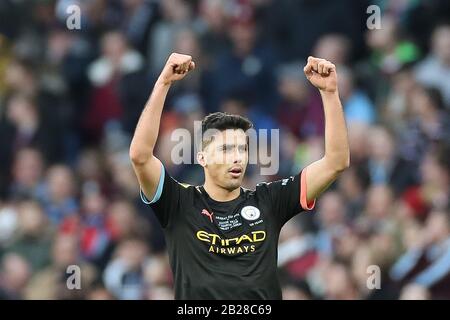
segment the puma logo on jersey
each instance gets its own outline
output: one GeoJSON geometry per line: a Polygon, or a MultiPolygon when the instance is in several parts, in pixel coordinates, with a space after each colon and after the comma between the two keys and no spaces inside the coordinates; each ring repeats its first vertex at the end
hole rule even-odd
{"type": "Polygon", "coordinates": [[[212,217],[213,213],[209,213],[206,209],[203,209],[201,213],[201,214],[205,215],[209,218],[211,223],[213,223],[213,221],[212,217]]]}

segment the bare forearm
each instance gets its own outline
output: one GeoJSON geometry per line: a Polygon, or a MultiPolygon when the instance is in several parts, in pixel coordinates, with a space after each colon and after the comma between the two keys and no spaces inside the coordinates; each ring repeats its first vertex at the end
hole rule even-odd
{"type": "Polygon", "coordinates": [[[161,161],[154,156],[153,152],[158,136],[161,117],[164,104],[166,97],[172,83],[183,79],[187,73],[195,68],[195,64],[190,56],[177,53],[172,53],[169,57],[158,79],[139,119],[129,150],[130,156],[135,173],[138,179],[141,190],[148,199],[153,199],[164,173],[161,161]]]}
{"type": "Polygon", "coordinates": [[[183,79],[187,73],[195,68],[195,64],[192,60],[192,56],[176,53],[172,53],[162,71],[154,87],[151,95],[142,113],[138,122],[130,148],[130,156],[134,165],[142,166],[147,160],[153,158],[153,150],[157,140],[163,106],[170,86],[173,82],[183,79]]]}
{"type": "Polygon", "coordinates": [[[156,143],[159,131],[160,121],[164,104],[170,85],[159,80],[155,84],[155,85],[142,113],[138,122],[130,147],[130,155],[134,163],[144,162],[153,155],[153,151],[156,143]]]}
{"type": "Polygon", "coordinates": [[[342,105],[340,101],[338,92],[328,92],[320,91],[324,108],[325,120],[325,154],[324,158],[329,164],[333,168],[337,171],[341,171],[348,167],[350,160],[348,138],[343,109],[342,105]]]}
{"type": "Polygon", "coordinates": [[[309,165],[306,171],[306,185],[308,186],[306,192],[306,203],[314,199],[330,186],[331,183],[338,177],[341,172],[349,166],[350,159],[347,132],[342,105],[339,98],[337,83],[337,77],[336,68],[334,64],[324,59],[316,58],[310,56],[304,69],[305,75],[307,78],[320,92],[323,104],[325,117],[325,156],[309,165]]]}

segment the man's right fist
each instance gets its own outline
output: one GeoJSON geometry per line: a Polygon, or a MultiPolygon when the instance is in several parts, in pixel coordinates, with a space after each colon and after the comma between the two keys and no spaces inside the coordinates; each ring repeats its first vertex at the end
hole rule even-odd
{"type": "Polygon", "coordinates": [[[195,68],[195,64],[192,60],[192,57],[189,55],[180,54],[176,53],[172,53],[169,57],[162,71],[160,76],[160,80],[165,84],[170,84],[175,81],[183,79],[187,73],[195,68]]]}

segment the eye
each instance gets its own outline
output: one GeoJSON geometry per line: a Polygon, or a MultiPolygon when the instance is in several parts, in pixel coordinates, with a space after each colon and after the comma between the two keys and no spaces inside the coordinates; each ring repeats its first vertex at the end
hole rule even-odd
{"type": "Polygon", "coordinates": [[[246,152],[247,150],[247,145],[240,145],[238,149],[240,153],[241,152],[246,152]]]}

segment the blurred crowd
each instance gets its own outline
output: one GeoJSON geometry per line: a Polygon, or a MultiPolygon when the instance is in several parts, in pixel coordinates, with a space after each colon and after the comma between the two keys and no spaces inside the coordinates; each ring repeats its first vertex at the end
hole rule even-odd
{"type": "Polygon", "coordinates": [[[306,81],[302,69],[309,54],[330,60],[337,65],[340,92],[349,132],[352,165],[318,200],[314,211],[296,216],[284,226],[280,238],[278,261],[284,299],[450,299],[450,3],[445,0],[422,1],[280,0],[1,0],[0,5],[0,299],[173,299],[172,279],[163,233],[150,208],[140,201],[138,184],[130,164],[128,149],[133,131],[154,82],[171,51],[192,55],[198,68],[170,91],[162,118],[157,154],[171,174],[180,181],[201,185],[203,177],[199,166],[171,162],[171,132],[176,128],[194,130],[193,121],[217,110],[249,116],[257,129],[280,129],[280,170],[276,176],[260,176],[258,166],[250,164],[244,186],[251,188],[258,183],[295,174],[323,154],[324,120],[320,94],[306,81]],[[67,30],[67,6],[77,4],[81,9],[80,30],[67,30]],[[381,29],[368,29],[366,9],[373,3],[381,9],[381,29]],[[72,273],[66,269],[70,264],[81,267],[81,290],[68,290],[72,273]]]}

